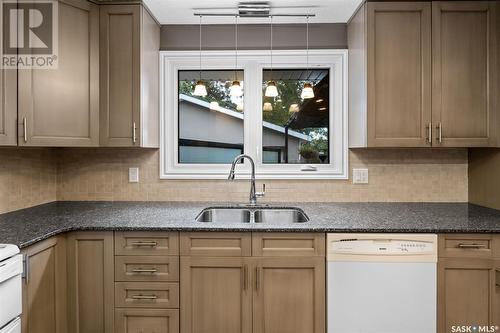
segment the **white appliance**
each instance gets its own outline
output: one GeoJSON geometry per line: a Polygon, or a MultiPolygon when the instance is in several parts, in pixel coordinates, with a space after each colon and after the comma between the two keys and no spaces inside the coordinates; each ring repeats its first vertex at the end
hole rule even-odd
{"type": "Polygon", "coordinates": [[[328,333],[436,333],[437,263],[437,235],[427,234],[329,234],[327,238],[328,245],[327,290],[327,323],[328,333]]]}
{"type": "Polygon", "coordinates": [[[21,333],[21,321],[20,317],[22,310],[22,281],[23,263],[22,256],[19,252],[19,248],[14,245],[0,244],[0,298],[1,302],[0,307],[0,333],[21,333]]]}

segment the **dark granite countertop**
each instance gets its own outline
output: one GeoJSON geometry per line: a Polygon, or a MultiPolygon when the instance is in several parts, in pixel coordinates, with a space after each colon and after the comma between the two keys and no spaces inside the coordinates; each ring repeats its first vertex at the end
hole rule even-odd
{"type": "Polygon", "coordinates": [[[195,218],[202,209],[209,206],[220,206],[220,203],[194,202],[55,202],[0,215],[0,243],[10,243],[25,247],[38,241],[63,232],[78,230],[154,230],[177,231],[274,231],[305,232],[356,232],[431,233],[452,232],[475,233],[500,233],[500,211],[465,203],[287,203],[286,206],[296,206],[302,208],[310,218],[310,222],[293,224],[267,223],[205,223],[195,222],[195,218]]]}

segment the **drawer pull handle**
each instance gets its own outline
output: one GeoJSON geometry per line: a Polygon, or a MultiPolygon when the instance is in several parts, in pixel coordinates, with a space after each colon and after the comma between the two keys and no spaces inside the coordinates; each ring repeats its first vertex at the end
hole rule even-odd
{"type": "Polygon", "coordinates": [[[136,269],[133,269],[132,272],[137,273],[156,273],[157,271],[157,269],[155,268],[149,269],[145,269],[140,268],[136,269]]]}
{"type": "Polygon", "coordinates": [[[500,269],[496,269],[496,286],[500,287],[500,269]]]}
{"type": "Polygon", "coordinates": [[[155,295],[134,295],[130,298],[140,300],[153,300],[157,299],[157,296],[155,295]]]}
{"type": "Polygon", "coordinates": [[[456,246],[459,248],[466,249],[478,249],[485,248],[488,246],[485,244],[477,244],[473,243],[473,244],[460,243],[456,246]]]}
{"type": "Polygon", "coordinates": [[[157,242],[153,241],[135,241],[137,242],[132,242],[131,245],[134,246],[140,247],[143,246],[151,247],[155,247],[159,244],[157,242]]]}

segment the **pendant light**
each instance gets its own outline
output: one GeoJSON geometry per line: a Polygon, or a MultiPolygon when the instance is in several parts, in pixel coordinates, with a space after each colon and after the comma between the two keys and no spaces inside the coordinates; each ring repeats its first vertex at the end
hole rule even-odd
{"type": "Polygon", "coordinates": [[[234,70],[235,77],[230,88],[230,95],[233,96],[238,97],[243,95],[243,91],[239,80],[238,79],[237,75],[238,59],[238,17],[236,14],[235,19],[235,72],[234,70]]]}
{"type": "Polygon", "coordinates": [[[201,68],[202,44],[202,35],[201,31],[202,25],[202,17],[200,14],[199,21],[199,79],[196,83],[196,85],[193,94],[195,96],[199,96],[203,97],[207,96],[207,91],[205,83],[202,81],[201,76],[202,66],[201,68]]]}
{"type": "Polygon", "coordinates": [[[263,105],[263,111],[268,112],[273,111],[273,108],[271,103],[269,102],[265,102],[263,105]]]}
{"type": "MultiPolygon", "coordinates": [[[[313,86],[311,82],[305,82],[301,93],[301,98],[304,99],[309,99],[314,98],[314,95],[313,86]]],[[[309,73],[310,75],[309,68],[309,16],[307,16],[306,19],[306,52],[307,78],[309,78],[309,73]]]]}
{"type": "Polygon", "coordinates": [[[271,74],[271,79],[267,84],[267,86],[265,92],[265,96],[267,97],[271,97],[273,98],[278,96],[278,92],[277,87],[275,81],[272,80],[273,60],[273,18],[274,17],[270,16],[270,50],[271,68],[270,67],[271,74]]]}

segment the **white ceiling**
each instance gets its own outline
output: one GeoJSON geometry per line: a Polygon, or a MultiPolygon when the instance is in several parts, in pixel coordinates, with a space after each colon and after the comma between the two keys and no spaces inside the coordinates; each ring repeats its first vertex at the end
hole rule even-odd
{"type": "MultiPolygon", "coordinates": [[[[146,4],[161,24],[199,24],[199,18],[193,15],[194,12],[211,13],[237,13],[236,9],[239,1],[231,0],[144,0],[146,4]]],[[[351,16],[362,0],[270,0],[271,10],[271,14],[314,14],[317,16],[310,19],[310,23],[345,23],[351,16]]],[[[203,17],[203,24],[230,24],[234,23],[234,18],[228,17],[203,17]]],[[[272,22],[279,23],[304,23],[306,18],[288,17],[285,18],[275,17],[272,22]]],[[[241,18],[238,23],[269,23],[269,19],[245,18],[241,18]]]]}

